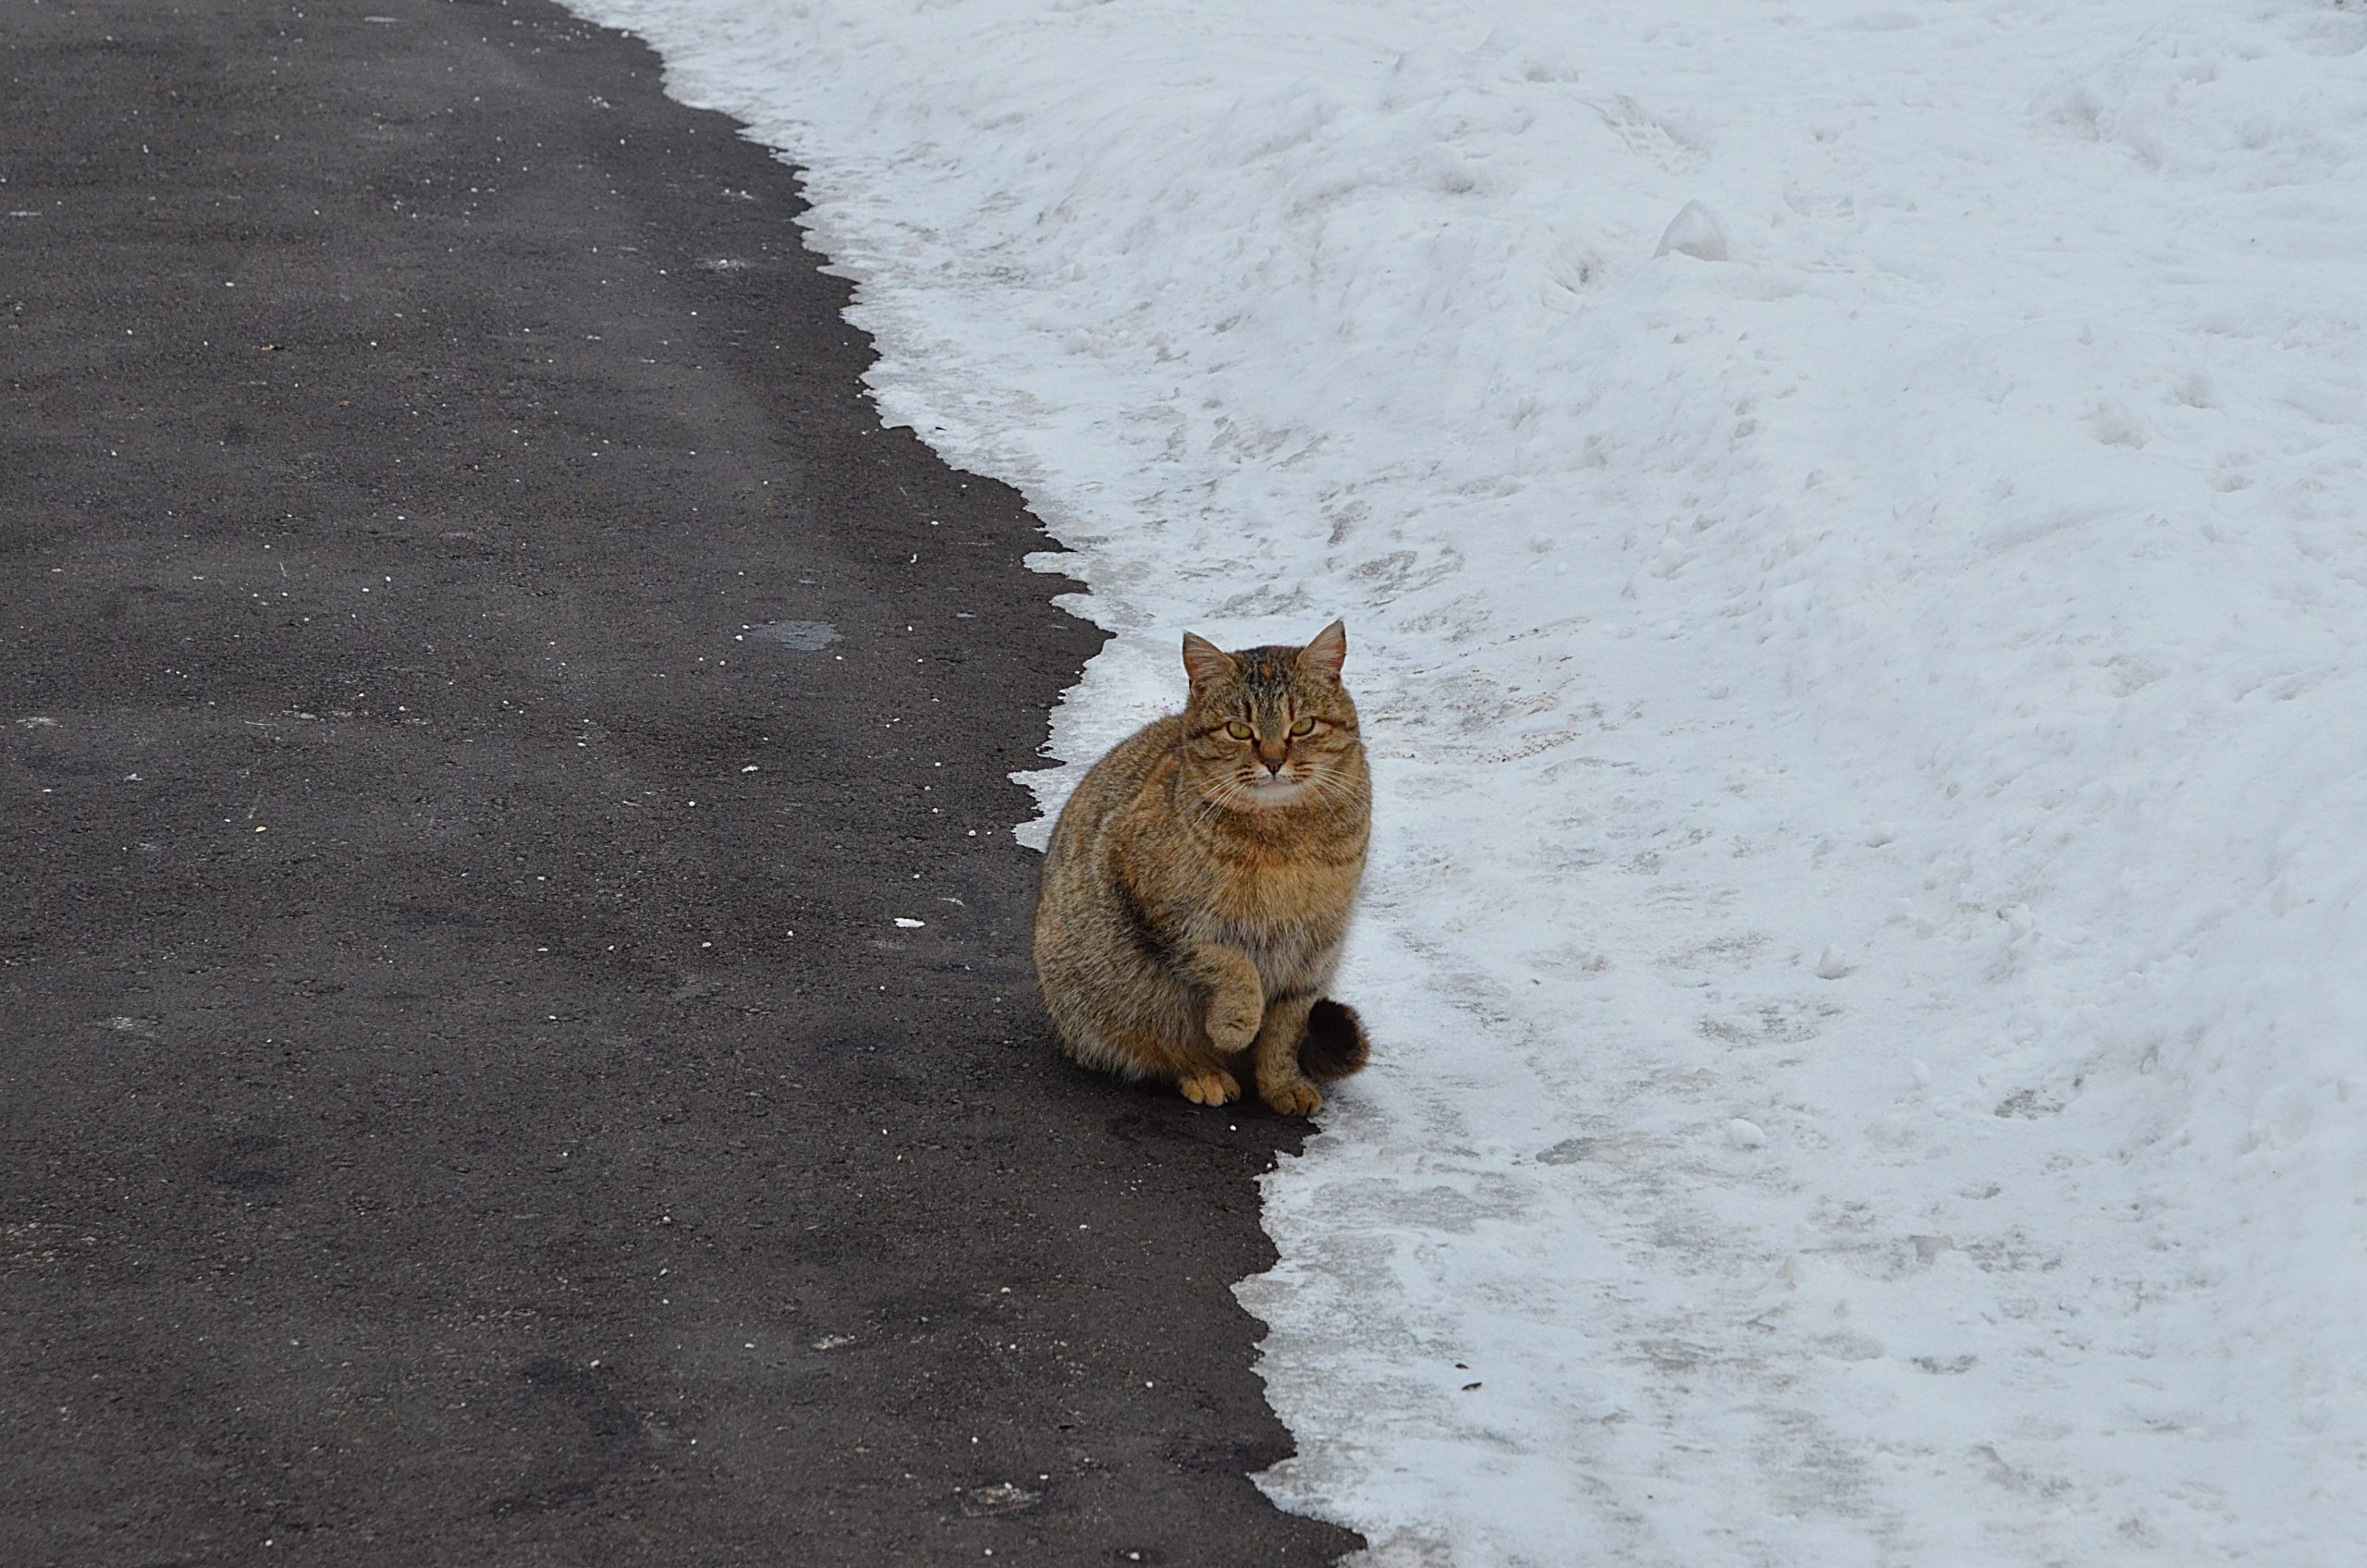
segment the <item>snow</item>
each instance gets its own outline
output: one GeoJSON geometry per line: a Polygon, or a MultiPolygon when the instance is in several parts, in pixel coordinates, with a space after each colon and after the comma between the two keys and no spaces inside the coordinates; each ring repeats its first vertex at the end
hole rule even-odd
{"type": "Polygon", "coordinates": [[[1373,1564],[2330,1564],[2367,1537],[2367,11],[2332,0],[575,0],[657,44],[678,96],[732,113],[809,169],[816,242],[858,283],[880,408],[960,463],[1020,484],[1091,590],[1072,606],[1118,634],[1056,715],[1048,813],[1085,761],[1176,698],[1181,631],[1234,643],[1306,635],[1342,614],[1378,779],[1377,850],[1343,992],[1366,1012],[1377,1053],[1264,1195],[1281,1262],[1239,1294],[1270,1327],[1261,1368],[1301,1454],[1260,1479],[1279,1501],[1365,1531],[1373,1564]]]}

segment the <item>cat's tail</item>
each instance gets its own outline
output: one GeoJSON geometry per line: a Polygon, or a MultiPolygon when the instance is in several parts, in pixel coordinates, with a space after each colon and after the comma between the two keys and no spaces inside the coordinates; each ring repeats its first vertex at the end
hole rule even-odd
{"type": "Polygon", "coordinates": [[[1299,1068],[1311,1079],[1329,1080],[1345,1077],[1361,1070],[1368,1060],[1369,1045],[1359,1017],[1352,1008],[1326,998],[1314,1003],[1307,1016],[1306,1031],[1298,1050],[1299,1068]]]}

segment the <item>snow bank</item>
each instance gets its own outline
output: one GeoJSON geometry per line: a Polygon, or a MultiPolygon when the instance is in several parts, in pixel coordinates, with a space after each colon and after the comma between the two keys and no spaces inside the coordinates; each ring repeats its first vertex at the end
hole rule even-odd
{"type": "Polygon", "coordinates": [[[1175,638],[1301,636],[1343,613],[1380,790],[1370,900],[1344,986],[1374,1025],[1377,1060],[1266,1194],[1282,1262],[1241,1294],[1272,1327],[1263,1370],[1303,1452],[1263,1480],[1282,1501],[1364,1529],[1382,1564],[2344,1563],[2367,1537],[2367,13],[2324,0],[1132,0],[1121,6],[1023,0],[576,0],[659,45],[679,96],[731,112],[810,168],[816,240],[859,284],[881,409],[957,460],[1021,484],[1092,588],[1073,607],[1119,633],[1056,717],[1054,751],[1078,764],[1175,698],[1175,638]]]}

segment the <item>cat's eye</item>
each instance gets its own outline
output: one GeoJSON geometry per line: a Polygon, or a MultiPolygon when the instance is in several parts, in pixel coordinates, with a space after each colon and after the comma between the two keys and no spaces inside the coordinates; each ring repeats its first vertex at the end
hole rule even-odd
{"type": "Polygon", "coordinates": [[[1290,726],[1289,733],[1294,736],[1301,737],[1310,734],[1315,727],[1315,720],[1310,717],[1300,717],[1290,726]]]}
{"type": "Polygon", "coordinates": [[[1237,720],[1229,723],[1225,728],[1229,736],[1237,741],[1246,741],[1252,738],[1253,732],[1251,726],[1237,720]]]}

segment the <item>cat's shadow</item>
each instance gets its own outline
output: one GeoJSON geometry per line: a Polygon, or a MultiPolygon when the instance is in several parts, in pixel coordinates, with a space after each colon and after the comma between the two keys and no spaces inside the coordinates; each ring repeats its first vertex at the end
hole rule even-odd
{"type": "Polygon", "coordinates": [[[1171,1084],[1148,1081],[1134,1083],[1113,1082],[1105,1075],[1072,1066],[1070,1072],[1082,1086],[1119,1102],[1103,1124],[1109,1137],[1133,1147],[1154,1143],[1188,1144],[1237,1151],[1251,1150],[1266,1157],[1299,1153],[1313,1127],[1305,1119],[1278,1115],[1252,1096],[1220,1109],[1197,1105],[1184,1098],[1171,1084]]]}

